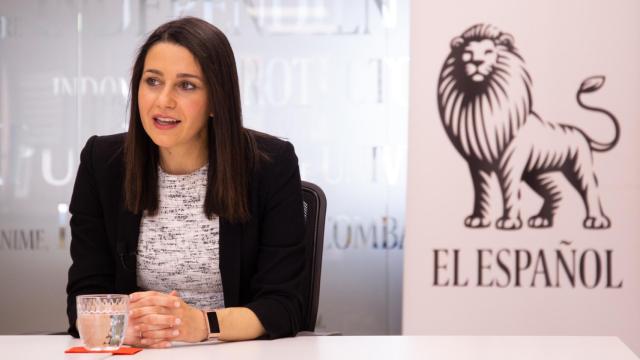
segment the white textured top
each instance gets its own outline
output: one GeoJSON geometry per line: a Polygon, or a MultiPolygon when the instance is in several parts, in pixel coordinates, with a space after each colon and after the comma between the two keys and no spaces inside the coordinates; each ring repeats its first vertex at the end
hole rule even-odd
{"type": "Polygon", "coordinates": [[[219,219],[216,215],[211,221],[206,216],[203,209],[206,190],[208,164],[188,175],[173,175],[165,173],[160,167],[158,171],[159,197],[159,210],[156,216],[151,217],[144,213],[141,221],[137,260],[137,285],[144,290],[153,290],[163,292],[178,291],[179,296],[190,305],[203,309],[214,309],[224,307],[223,291],[219,267],[219,219]]]}

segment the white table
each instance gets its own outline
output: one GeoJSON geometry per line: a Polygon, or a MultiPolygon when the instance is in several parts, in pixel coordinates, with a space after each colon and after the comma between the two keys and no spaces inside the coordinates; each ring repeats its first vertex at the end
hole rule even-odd
{"type": "Polygon", "coordinates": [[[475,336],[337,336],[317,337],[309,336],[266,341],[190,345],[158,350],[146,349],[133,356],[112,356],[108,354],[64,354],[64,350],[72,346],[79,346],[81,342],[66,335],[54,335],[11,336],[0,336],[0,358],[24,360],[31,359],[98,359],[117,358],[121,360],[131,359],[188,360],[197,359],[228,360],[257,359],[263,360],[310,359],[325,359],[329,360],[348,359],[383,359],[490,360],[638,360],[631,350],[616,337],[575,337],[475,336]]]}

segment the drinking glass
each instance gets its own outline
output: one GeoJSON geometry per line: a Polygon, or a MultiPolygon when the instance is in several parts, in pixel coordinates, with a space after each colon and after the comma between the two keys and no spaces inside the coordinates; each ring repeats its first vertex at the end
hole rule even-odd
{"type": "Polygon", "coordinates": [[[85,348],[92,351],[107,351],[116,350],[120,348],[124,340],[128,316],[128,307],[129,299],[128,295],[114,294],[101,294],[97,295],[80,295],[76,297],[77,315],[77,326],[85,348]]]}

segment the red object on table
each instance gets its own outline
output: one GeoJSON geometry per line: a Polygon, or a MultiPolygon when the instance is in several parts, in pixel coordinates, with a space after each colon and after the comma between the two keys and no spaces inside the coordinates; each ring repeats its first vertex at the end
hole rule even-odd
{"type": "Polygon", "coordinates": [[[117,350],[94,351],[88,350],[83,347],[72,347],[64,351],[67,353],[110,353],[114,355],[133,355],[143,350],[141,348],[127,347],[121,347],[117,350]]]}

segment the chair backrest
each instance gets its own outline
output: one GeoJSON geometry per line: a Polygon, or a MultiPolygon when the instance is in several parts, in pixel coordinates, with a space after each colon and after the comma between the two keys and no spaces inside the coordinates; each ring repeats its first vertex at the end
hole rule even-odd
{"type": "Polygon", "coordinates": [[[305,321],[302,327],[302,331],[314,331],[316,322],[319,299],[323,247],[326,210],[326,198],[324,193],[317,185],[308,182],[302,181],[302,192],[305,221],[305,243],[307,244],[306,251],[306,271],[308,282],[306,282],[308,298],[308,307],[306,311],[305,321]]]}

